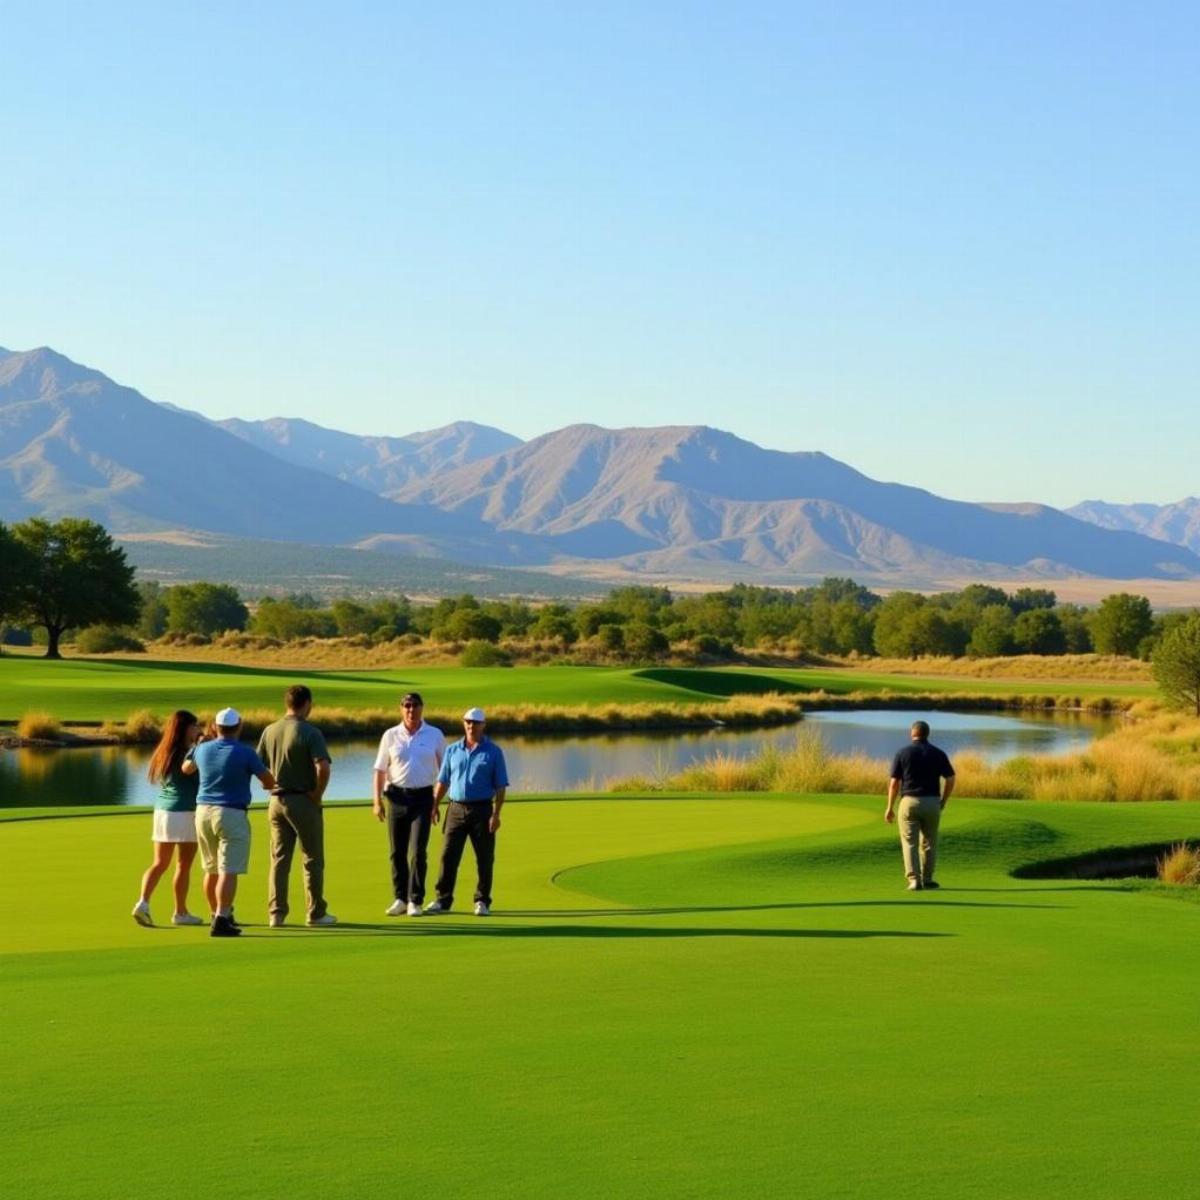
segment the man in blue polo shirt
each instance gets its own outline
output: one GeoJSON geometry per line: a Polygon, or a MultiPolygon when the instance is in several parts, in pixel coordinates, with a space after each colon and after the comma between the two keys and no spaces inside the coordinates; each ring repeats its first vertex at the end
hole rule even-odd
{"type": "Polygon", "coordinates": [[[231,917],[239,876],[249,871],[250,829],[247,812],[251,802],[250,779],[256,776],[267,791],[276,787],[276,780],[254,750],[239,740],[242,721],[236,710],[226,707],[214,718],[219,737],[196,745],[180,766],[185,775],[199,774],[196,816],[197,837],[205,875],[205,891],[213,910],[211,937],[235,937],[241,931],[231,917]]]}
{"type": "Polygon", "coordinates": [[[441,801],[448,791],[450,799],[444,827],[440,874],[436,886],[436,899],[424,909],[427,914],[446,913],[452,908],[455,883],[466,841],[470,840],[476,858],[478,875],[474,909],[475,916],[488,916],[490,911],[496,833],[501,825],[500,815],[509,782],[503,752],[485,734],[485,715],[482,709],[472,708],[464,714],[464,737],[447,748],[442,762],[434,795],[433,822],[438,823],[441,801]]]}

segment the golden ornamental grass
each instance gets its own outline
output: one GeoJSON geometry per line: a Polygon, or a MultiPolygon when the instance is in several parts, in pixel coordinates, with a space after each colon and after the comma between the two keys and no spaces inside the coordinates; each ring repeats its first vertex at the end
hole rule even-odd
{"type": "Polygon", "coordinates": [[[17,736],[24,740],[39,741],[55,741],[61,739],[63,732],[60,722],[52,715],[43,711],[31,711],[24,714],[19,721],[16,728],[17,736]]]}
{"type": "MultiPolygon", "coordinates": [[[[957,796],[1054,801],[1130,802],[1200,800],[1200,749],[1200,719],[1171,716],[1124,728],[1096,741],[1087,751],[1061,756],[1020,756],[999,764],[990,764],[979,754],[959,754],[955,759],[957,796]],[[1165,735],[1171,739],[1166,750],[1161,743],[1165,735]]],[[[737,759],[722,751],[656,782],[643,778],[610,781],[613,790],[764,791],[857,794],[882,793],[886,788],[889,763],[864,756],[833,755],[818,729],[802,727],[792,745],[781,749],[770,745],[753,758],[737,759]]]]}
{"type": "Polygon", "coordinates": [[[1192,846],[1185,843],[1181,843],[1172,847],[1169,852],[1159,859],[1157,869],[1158,877],[1162,882],[1173,885],[1192,886],[1200,886],[1200,846],[1192,846]]]}

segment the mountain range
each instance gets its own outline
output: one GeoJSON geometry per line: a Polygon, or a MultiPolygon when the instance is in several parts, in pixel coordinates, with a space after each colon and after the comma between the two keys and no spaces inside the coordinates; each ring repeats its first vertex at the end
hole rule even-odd
{"type": "Polygon", "coordinates": [[[1168,505],[1140,504],[1119,505],[1098,501],[1087,501],[1066,510],[1072,516],[1107,529],[1134,532],[1187,548],[1200,555],[1200,497],[1189,497],[1168,505]]]}
{"type": "Polygon", "coordinates": [[[170,537],[193,531],[236,537],[390,550],[494,566],[539,566],[661,579],[798,583],[836,572],[879,584],[931,586],[944,579],[1091,576],[1115,579],[1200,577],[1200,556],[1151,532],[1161,526],[1123,527],[1098,504],[1076,517],[1043,505],[986,505],[947,500],[922,489],[874,480],[823,453],[768,450],[705,425],[615,430],[578,424],[524,442],[500,430],[463,421],[415,435],[362,437],[294,419],[217,421],[159,403],[47,348],[24,352],[0,351],[0,519],[78,514],[101,520],[115,532],[170,537]]]}

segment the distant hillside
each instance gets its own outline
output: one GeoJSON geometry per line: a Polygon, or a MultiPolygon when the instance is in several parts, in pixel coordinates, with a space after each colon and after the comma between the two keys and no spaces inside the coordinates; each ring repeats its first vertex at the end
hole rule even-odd
{"type": "Polygon", "coordinates": [[[701,426],[611,430],[581,424],[548,434],[492,458],[410,484],[397,495],[410,502],[431,503],[507,531],[551,539],[557,552],[592,559],[616,559],[642,570],[669,574],[746,575],[747,570],[804,576],[835,572],[879,579],[1011,574],[1014,569],[1048,577],[1080,573],[1111,578],[1191,576],[1200,572],[1200,557],[1132,533],[1102,531],[1043,505],[989,506],[946,500],[918,488],[875,481],[824,454],[768,451],[727,433],[701,426]]]}
{"type": "Polygon", "coordinates": [[[540,566],[575,575],[721,583],[743,580],[796,585],[839,573],[881,586],[931,587],[947,579],[1026,578],[1187,579],[1200,577],[1200,557],[1187,547],[1125,529],[1105,529],[1041,505],[983,505],[947,500],[915,487],[877,481],[820,452],[781,453],[704,426],[616,429],[578,424],[523,443],[499,430],[466,422],[403,438],[359,437],[296,420],[218,423],[153,401],[45,348],[23,353],[0,351],[0,520],[78,514],[101,520],[117,534],[181,531],[264,542],[348,547],[497,568],[540,566]]]}
{"type": "Polygon", "coordinates": [[[1168,505],[1141,504],[1119,505],[1098,501],[1087,501],[1066,510],[1069,515],[1107,529],[1133,532],[1184,547],[1200,555],[1200,497],[1190,497],[1168,505]]]}
{"type": "Polygon", "coordinates": [[[317,470],[385,496],[420,478],[486,458],[521,444],[520,439],[493,427],[462,420],[437,429],[399,437],[359,436],[331,429],[298,419],[279,418],[252,422],[234,418],[215,422],[223,429],[248,442],[291,463],[317,470]]]}
{"type": "Polygon", "coordinates": [[[491,545],[490,530],[430,506],[397,504],[318,471],[286,463],[205,420],[159,404],[93,370],[44,348],[23,353],[0,352],[0,519],[12,521],[30,515],[82,515],[101,521],[116,532],[187,528],[243,537],[339,544],[387,534],[400,546],[437,544],[443,557],[456,557],[454,549],[475,560],[503,562],[503,551],[491,545]]]}

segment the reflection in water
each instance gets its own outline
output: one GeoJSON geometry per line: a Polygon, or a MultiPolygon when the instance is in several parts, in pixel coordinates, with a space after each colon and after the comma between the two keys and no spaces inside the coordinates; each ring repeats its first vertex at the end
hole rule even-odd
{"type": "MultiPolygon", "coordinates": [[[[718,752],[747,758],[769,744],[784,749],[796,740],[797,726],[771,730],[731,731],[720,729],[687,733],[517,736],[500,735],[515,793],[602,789],[608,780],[633,775],[659,778],[718,752]]],[[[808,713],[804,721],[819,728],[835,754],[861,753],[887,760],[906,740],[910,722],[921,717],[933,727],[932,740],[952,755],[970,750],[993,762],[1024,754],[1057,754],[1080,750],[1114,723],[1069,716],[1022,716],[874,710],[808,713]]],[[[145,779],[150,747],[104,747],[63,750],[27,749],[0,752],[0,806],[11,807],[154,803],[155,790],[145,779]]],[[[369,798],[376,741],[331,742],[334,769],[328,795],[332,800],[369,798]]]]}

